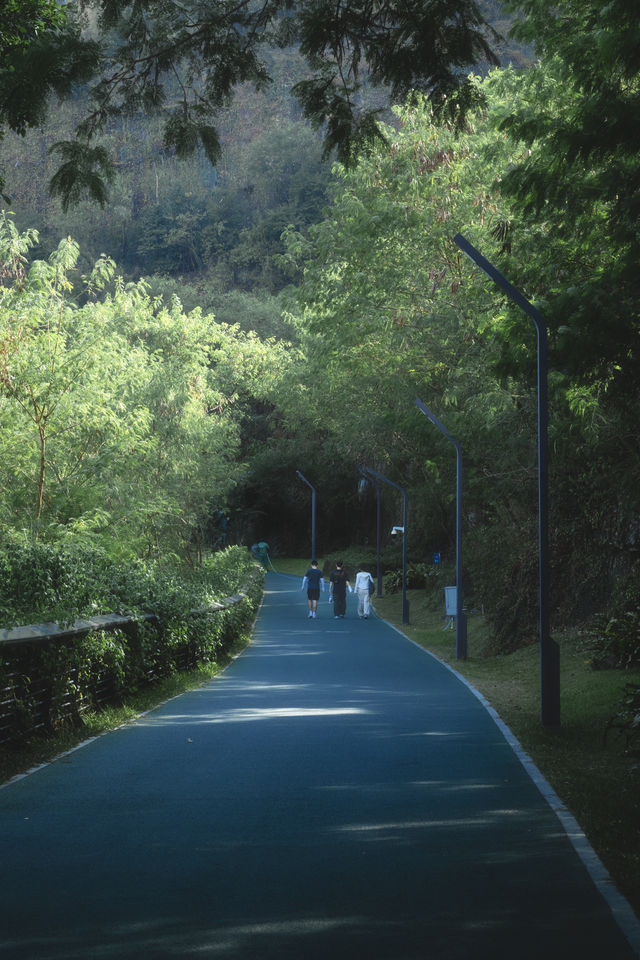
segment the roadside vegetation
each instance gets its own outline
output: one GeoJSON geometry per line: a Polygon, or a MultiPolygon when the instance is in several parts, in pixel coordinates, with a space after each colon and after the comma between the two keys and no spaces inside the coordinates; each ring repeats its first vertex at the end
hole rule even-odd
{"type": "Polygon", "coordinates": [[[65,633],[30,640],[13,636],[11,630],[2,630],[0,649],[0,779],[4,779],[132,717],[143,710],[213,676],[244,645],[262,595],[263,574],[246,548],[234,546],[205,557],[197,570],[141,561],[115,564],[97,551],[55,551],[44,545],[31,545],[31,550],[0,551],[3,609],[9,622],[24,625],[53,620],[62,630],[79,619],[116,611],[127,619],[108,629],[83,628],[79,634],[65,633]]]}
{"type": "Polygon", "coordinates": [[[250,633],[239,633],[232,645],[217,657],[216,661],[204,664],[195,669],[173,673],[154,684],[129,694],[121,703],[97,709],[88,709],[82,716],[81,723],[63,726],[44,736],[33,737],[16,744],[0,747],[0,784],[27,772],[44,763],[54,762],[64,754],[90,739],[105,734],[155,708],[161,704],[185,692],[208,682],[220,673],[250,643],[250,633]]]}

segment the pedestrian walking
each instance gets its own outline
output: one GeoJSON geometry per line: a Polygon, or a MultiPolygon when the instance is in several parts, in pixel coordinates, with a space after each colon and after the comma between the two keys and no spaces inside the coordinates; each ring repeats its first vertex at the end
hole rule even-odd
{"type": "Polygon", "coordinates": [[[333,600],[334,618],[344,618],[346,613],[346,597],[347,589],[352,592],[352,588],[343,567],[343,560],[337,560],[336,567],[330,574],[329,583],[330,601],[333,600]]]}
{"type": "Polygon", "coordinates": [[[304,576],[301,589],[307,587],[308,607],[309,609],[308,618],[316,618],[317,614],[317,607],[320,591],[324,592],[325,586],[321,571],[319,570],[317,560],[312,560],[311,566],[304,576]]]}
{"type": "Polygon", "coordinates": [[[268,570],[268,560],[270,563],[269,552],[269,545],[264,541],[255,542],[251,547],[251,551],[255,558],[268,570]]]}
{"type": "Polygon", "coordinates": [[[355,583],[355,589],[358,601],[358,617],[367,619],[370,612],[370,584],[373,588],[374,581],[370,573],[360,566],[357,573],[355,583]]]}

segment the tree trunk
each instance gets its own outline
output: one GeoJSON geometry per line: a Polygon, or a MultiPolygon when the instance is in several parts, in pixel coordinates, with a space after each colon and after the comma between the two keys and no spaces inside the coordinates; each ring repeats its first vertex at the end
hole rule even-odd
{"type": "Polygon", "coordinates": [[[37,509],[36,518],[39,519],[42,512],[44,495],[45,481],[46,461],[45,457],[46,451],[46,435],[45,428],[42,424],[39,426],[40,442],[40,466],[37,496],[37,509]]]}

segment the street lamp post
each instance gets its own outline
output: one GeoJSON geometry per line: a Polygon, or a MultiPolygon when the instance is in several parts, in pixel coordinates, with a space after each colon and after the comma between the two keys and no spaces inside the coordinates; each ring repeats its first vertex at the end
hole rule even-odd
{"type": "Polygon", "coordinates": [[[380,482],[376,481],[376,508],[377,530],[377,597],[382,597],[382,580],[381,557],[381,524],[382,520],[381,507],[381,496],[382,492],[380,482]]]}
{"type": "Polygon", "coordinates": [[[409,624],[409,606],[406,594],[406,584],[407,578],[406,574],[407,562],[408,500],[406,490],[380,473],[368,467],[362,467],[364,473],[390,485],[401,492],[403,496],[403,527],[402,566],[402,624],[409,624]]]}
{"type": "MultiPolygon", "coordinates": [[[[377,597],[382,597],[382,583],[381,560],[381,483],[377,480],[375,481],[376,495],[376,551],[377,573],[377,597]]],[[[372,479],[365,472],[366,467],[361,469],[361,471],[365,484],[372,479]]]]}
{"type": "Polygon", "coordinates": [[[456,451],[456,589],[456,659],[467,659],[467,628],[466,617],[463,610],[462,559],[462,453],[460,444],[449,431],[432,412],[420,399],[415,399],[415,404],[455,447],[456,451]]]}
{"type": "Polygon", "coordinates": [[[547,328],[542,316],[524,296],[470,243],[459,233],[453,239],[463,252],[499,287],[521,308],[534,323],[537,333],[538,446],[539,563],[539,627],[541,694],[541,719],[544,726],[560,726],[560,676],[559,647],[550,634],[549,595],[549,522],[548,435],[547,358],[547,328]]]}
{"type": "Polygon", "coordinates": [[[316,491],[312,484],[308,481],[300,471],[296,470],[298,477],[312,490],[312,510],[311,533],[311,559],[317,559],[316,554],[316,491]]]}

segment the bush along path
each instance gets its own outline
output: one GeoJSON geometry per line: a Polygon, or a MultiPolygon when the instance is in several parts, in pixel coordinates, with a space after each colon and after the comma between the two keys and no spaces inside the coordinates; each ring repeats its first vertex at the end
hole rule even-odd
{"type": "Polygon", "coordinates": [[[264,573],[242,548],[231,548],[217,565],[226,567],[225,576],[212,576],[213,570],[190,577],[187,585],[174,575],[171,592],[167,589],[162,597],[147,597],[146,612],[143,596],[138,601],[138,613],[101,615],[76,619],[72,623],[56,622],[0,629],[0,744],[16,744],[35,734],[50,734],[65,725],[77,725],[86,711],[117,703],[172,674],[219,661],[253,619],[262,594],[264,573]],[[239,582],[244,588],[219,600],[211,599],[212,580],[219,589],[239,582]],[[206,583],[208,592],[197,589],[206,583]],[[188,604],[201,600],[196,608],[188,604]]]}
{"type": "Polygon", "coordinates": [[[558,819],[485,706],[454,673],[380,619],[359,620],[349,600],[346,619],[335,620],[329,603],[320,604],[318,619],[309,620],[299,582],[269,572],[252,644],[218,677],[46,767],[1,789],[3,924],[0,958],[54,960],[93,955],[120,960],[200,955],[230,960],[351,960],[367,956],[379,960],[461,960],[516,956],[522,959],[632,960],[637,955],[582,863],[558,819]],[[33,911],[33,882],[37,871],[38,909],[33,911]]]}

